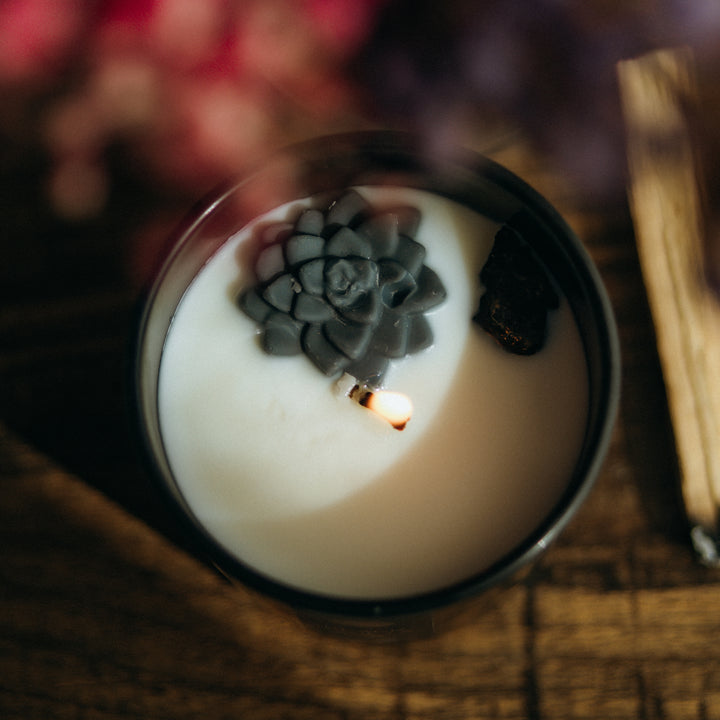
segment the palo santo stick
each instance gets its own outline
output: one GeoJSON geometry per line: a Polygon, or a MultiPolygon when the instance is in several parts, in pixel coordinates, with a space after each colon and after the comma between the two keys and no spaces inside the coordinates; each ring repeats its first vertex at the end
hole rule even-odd
{"type": "Polygon", "coordinates": [[[705,563],[720,566],[718,551],[720,488],[720,303],[705,280],[700,180],[685,109],[696,100],[691,53],[684,50],[662,50],[618,65],[618,75],[627,130],[630,177],[630,201],[635,227],[638,251],[655,328],[679,459],[683,497],[696,549],[705,563]]]}

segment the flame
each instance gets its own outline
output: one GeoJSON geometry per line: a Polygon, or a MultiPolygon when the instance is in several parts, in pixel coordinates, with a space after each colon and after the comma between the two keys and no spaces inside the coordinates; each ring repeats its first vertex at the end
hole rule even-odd
{"type": "Polygon", "coordinates": [[[404,429],[412,414],[413,408],[411,400],[407,395],[399,392],[380,390],[382,391],[369,392],[360,400],[361,404],[387,421],[396,429],[400,430],[404,429]]]}

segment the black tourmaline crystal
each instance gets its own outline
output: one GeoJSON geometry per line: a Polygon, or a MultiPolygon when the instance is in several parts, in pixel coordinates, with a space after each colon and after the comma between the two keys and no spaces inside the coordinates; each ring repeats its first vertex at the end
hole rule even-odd
{"type": "Polygon", "coordinates": [[[480,274],[480,279],[485,289],[480,301],[478,310],[473,319],[505,349],[515,354],[531,355],[541,350],[546,341],[549,311],[559,307],[559,299],[550,278],[536,254],[511,221],[498,231],[490,254],[480,274]]]}

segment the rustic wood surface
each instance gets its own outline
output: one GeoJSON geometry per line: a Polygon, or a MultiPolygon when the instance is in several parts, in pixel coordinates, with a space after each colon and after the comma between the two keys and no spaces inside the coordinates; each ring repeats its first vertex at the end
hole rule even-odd
{"type": "MultiPolygon", "coordinates": [[[[342,720],[422,720],[610,718],[701,720],[720,717],[720,574],[695,561],[678,492],[677,463],[652,325],[627,206],[587,207],[518,145],[501,152],[498,158],[526,178],[555,203],[588,247],[605,281],[618,318],[624,366],[621,410],[608,457],[592,495],[564,533],[527,576],[490,594],[481,612],[464,625],[432,639],[378,646],[324,637],[222,580],[186,553],[136,459],[124,397],[126,352],[137,288],[120,267],[118,246],[112,238],[85,239],[76,235],[28,235],[21,246],[12,232],[3,236],[2,298],[0,317],[0,717],[7,720],[167,718],[224,718],[342,720]]],[[[42,219],[14,217],[15,232],[42,219]]]]}

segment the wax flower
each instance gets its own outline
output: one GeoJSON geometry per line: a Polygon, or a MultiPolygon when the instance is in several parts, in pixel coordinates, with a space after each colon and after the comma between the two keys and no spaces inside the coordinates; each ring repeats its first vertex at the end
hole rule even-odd
{"type": "Polygon", "coordinates": [[[262,346],[267,354],[282,356],[304,354],[328,377],[347,373],[366,386],[379,387],[392,361],[428,348],[433,342],[433,333],[425,313],[446,299],[446,289],[437,274],[424,263],[426,252],[424,246],[413,238],[422,218],[417,208],[406,207],[376,212],[357,191],[349,190],[323,212],[315,208],[303,211],[295,222],[273,225],[263,231],[253,266],[257,284],[241,293],[238,303],[244,312],[259,324],[262,346]]]}

